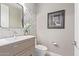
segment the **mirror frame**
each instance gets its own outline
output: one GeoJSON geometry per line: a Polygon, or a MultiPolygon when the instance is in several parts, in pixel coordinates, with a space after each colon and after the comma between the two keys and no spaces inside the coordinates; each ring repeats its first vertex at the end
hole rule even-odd
{"type": "Polygon", "coordinates": [[[22,8],[22,28],[24,28],[24,10],[23,6],[19,3],[15,3],[21,6],[22,8]]]}

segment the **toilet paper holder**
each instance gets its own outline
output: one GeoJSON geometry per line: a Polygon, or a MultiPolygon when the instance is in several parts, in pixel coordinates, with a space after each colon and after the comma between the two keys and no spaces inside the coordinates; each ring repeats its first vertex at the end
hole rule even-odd
{"type": "Polygon", "coordinates": [[[79,48],[77,46],[77,42],[75,41],[73,41],[72,44],[74,46],[77,48],[79,48]]]}
{"type": "Polygon", "coordinates": [[[55,47],[58,47],[58,44],[56,42],[52,42],[55,47]]]}
{"type": "Polygon", "coordinates": [[[75,40],[74,42],[73,40],[72,45],[77,46],[77,44],[75,40]]]}

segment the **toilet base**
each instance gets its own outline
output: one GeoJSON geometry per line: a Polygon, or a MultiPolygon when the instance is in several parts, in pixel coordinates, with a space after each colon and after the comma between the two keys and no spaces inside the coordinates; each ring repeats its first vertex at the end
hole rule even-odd
{"type": "Polygon", "coordinates": [[[36,45],[35,50],[33,55],[36,56],[45,56],[47,49],[47,47],[42,45],[36,45]]]}

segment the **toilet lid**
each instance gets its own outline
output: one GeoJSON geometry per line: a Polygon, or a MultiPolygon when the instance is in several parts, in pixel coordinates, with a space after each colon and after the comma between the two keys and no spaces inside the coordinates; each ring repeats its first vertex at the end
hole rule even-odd
{"type": "Polygon", "coordinates": [[[47,50],[47,47],[42,45],[36,45],[35,48],[42,50],[47,50]]]}

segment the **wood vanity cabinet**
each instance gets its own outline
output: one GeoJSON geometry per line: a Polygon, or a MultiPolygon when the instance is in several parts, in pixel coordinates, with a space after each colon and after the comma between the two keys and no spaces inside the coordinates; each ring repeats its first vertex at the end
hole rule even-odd
{"type": "Polygon", "coordinates": [[[33,54],[35,47],[35,38],[33,38],[35,37],[23,40],[17,42],[11,43],[7,45],[3,46],[0,46],[0,56],[29,56],[33,54]]]}

